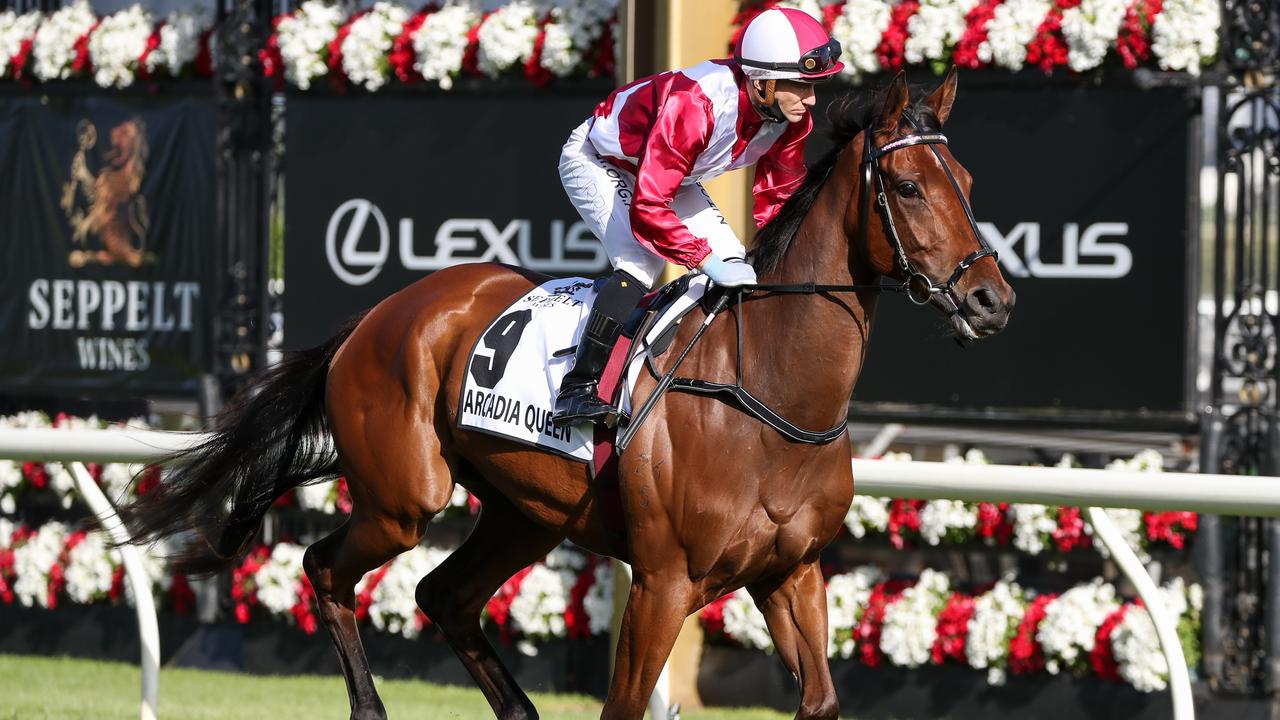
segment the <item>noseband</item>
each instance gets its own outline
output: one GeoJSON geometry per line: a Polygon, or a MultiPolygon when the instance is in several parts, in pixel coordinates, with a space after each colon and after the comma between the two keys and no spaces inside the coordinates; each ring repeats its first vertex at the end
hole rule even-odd
{"type": "Polygon", "coordinates": [[[946,136],[941,133],[926,133],[909,112],[903,112],[916,132],[878,147],[874,147],[871,128],[864,131],[865,144],[863,162],[864,196],[861,230],[861,239],[863,246],[867,245],[873,181],[876,197],[875,204],[880,214],[899,266],[905,276],[901,291],[916,305],[925,305],[936,301],[940,309],[949,316],[960,313],[960,301],[953,289],[969,267],[986,256],[998,260],[998,253],[986,242],[978,227],[970,206],[963,194],[951,170],[936,145],[948,143],[946,136]],[[937,158],[957,196],[979,245],[979,249],[971,253],[960,262],[945,282],[937,283],[915,268],[907,256],[888,204],[883,172],[879,163],[881,158],[895,151],[918,145],[927,145],[937,158]]]}

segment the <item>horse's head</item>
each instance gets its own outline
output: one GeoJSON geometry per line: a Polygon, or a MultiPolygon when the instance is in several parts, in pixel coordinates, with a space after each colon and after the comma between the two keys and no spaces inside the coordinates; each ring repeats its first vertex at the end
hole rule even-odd
{"type": "Polygon", "coordinates": [[[1007,324],[1016,296],[1001,274],[995,254],[982,238],[968,204],[973,178],[951,153],[941,132],[953,106],[957,86],[955,68],[928,98],[912,103],[904,76],[899,74],[887,91],[881,109],[854,143],[861,150],[859,196],[849,207],[845,221],[847,236],[861,238],[857,245],[876,272],[902,281],[909,297],[918,304],[932,304],[947,315],[955,334],[969,340],[997,333],[1007,324]]]}

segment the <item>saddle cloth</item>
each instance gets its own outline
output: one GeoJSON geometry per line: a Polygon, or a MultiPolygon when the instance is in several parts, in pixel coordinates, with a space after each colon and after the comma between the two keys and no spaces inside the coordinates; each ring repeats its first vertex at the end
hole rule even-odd
{"type": "MultiPolygon", "coordinates": [[[[573,349],[582,333],[597,293],[594,283],[581,277],[551,280],[533,289],[505,309],[481,335],[469,356],[456,426],[507,438],[586,463],[594,463],[594,443],[612,441],[593,433],[593,424],[582,423],[566,427],[553,424],[554,402],[563,378],[573,363],[573,349]]],[[[626,378],[620,393],[623,409],[629,408],[629,396],[643,365],[646,352],[664,335],[664,331],[697,303],[706,292],[708,279],[699,275],[688,280],[685,291],[658,309],[659,317],[646,328],[644,342],[634,342],[623,336],[615,347],[601,384],[602,396],[609,397],[621,374],[626,378]]]]}

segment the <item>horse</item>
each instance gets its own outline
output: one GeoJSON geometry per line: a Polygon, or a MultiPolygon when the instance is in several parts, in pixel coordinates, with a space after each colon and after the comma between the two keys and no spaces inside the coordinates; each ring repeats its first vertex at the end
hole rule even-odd
{"type": "MultiPolygon", "coordinates": [[[[567,539],[584,548],[631,564],[633,578],[618,637],[615,668],[600,717],[611,720],[640,718],[685,617],[715,599],[745,586],[763,614],[780,658],[801,686],[800,719],[837,718],[838,704],[827,660],[827,613],[818,553],[836,536],[854,494],[850,442],[794,443],[729,402],[676,391],[662,397],[618,461],[617,483],[592,482],[584,464],[454,425],[470,351],[493,318],[546,277],[516,267],[470,263],[435,272],[389,297],[318,348],[287,353],[226,405],[208,440],[173,458],[178,464],[162,484],[122,510],[134,542],[187,538],[174,560],[179,571],[210,572],[226,566],[247,549],[272,501],[294,486],[340,472],[347,477],[353,507],[344,525],[306,549],[304,566],[347,684],[352,718],[385,718],[356,627],[354,587],[363,575],[418,544],[459,483],[482,502],[474,528],[458,549],[418,584],[414,599],[463,662],[500,720],[536,718],[536,710],[481,631],[481,610],[502,582],[567,539]],[[330,436],[337,460],[307,463],[330,436]]],[[[849,402],[868,347],[882,276],[899,281],[910,298],[945,311],[952,334],[971,339],[994,334],[1006,325],[1015,300],[967,207],[972,178],[951,154],[941,133],[957,93],[954,70],[933,93],[913,99],[901,73],[865,108],[847,98],[830,106],[836,145],[811,171],[776,219],[762,229],[751,257],[762,284],[727,311],[740,322],[712,322],[684,360],[683,373],[712,381],[733,382],[740,359],[750,392],[802,429],[846,423],[849,402]],[[814,283],[808,293],[769,291],[788,285],[814,283]]],[[[677,332],[673,347],[686,344],[704,316],[701,308],[677,332]]],[[[641,375],[632,398],[652,394],[656,379],[641,375]]]]}

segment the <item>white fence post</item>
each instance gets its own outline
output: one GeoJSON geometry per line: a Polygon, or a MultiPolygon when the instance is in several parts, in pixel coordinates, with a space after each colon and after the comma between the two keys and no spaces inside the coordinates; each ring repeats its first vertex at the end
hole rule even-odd
{"type": "Polygon", "coordinates": [[[158,626],[151,581],[143,561],[142,550],[136,546],[128,544],[128,537],[118,515],[83,463],[75,462],[66,464],[75,479],[80,495],[96,516],[100,525],[106,530],[114,542],[121,544],[119,551],[133,593],[138,621],[141,650],[141,720],[157,720],[160,646],[158,626]]]}

